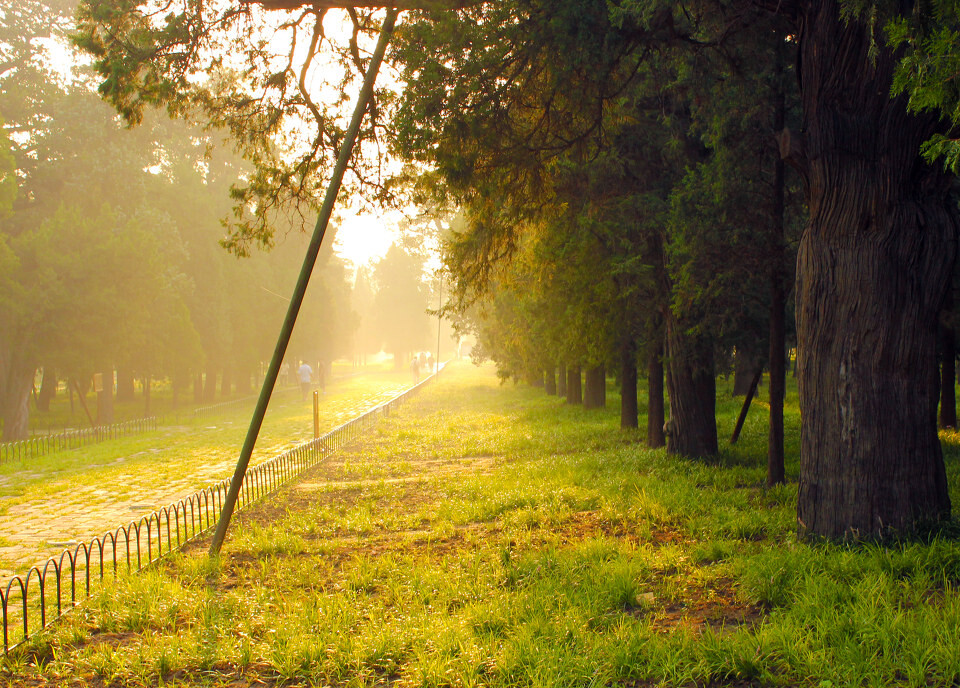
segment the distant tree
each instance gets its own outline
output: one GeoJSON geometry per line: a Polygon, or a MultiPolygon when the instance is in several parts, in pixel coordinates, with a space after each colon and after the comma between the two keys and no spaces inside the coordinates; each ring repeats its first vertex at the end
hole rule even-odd
{"type": "Polygon", "coordinates": [[[429,320],[427,314],[427,292],[423,280],[423,258],[409,254],[394,243],[388,250],[386,254],[375,266],[374,273],[376,292],[374,303],[377,331],[386,349],[394,354],[395,365],[400,369],[409,353],[429,347],[430,338],[429,320]]]}

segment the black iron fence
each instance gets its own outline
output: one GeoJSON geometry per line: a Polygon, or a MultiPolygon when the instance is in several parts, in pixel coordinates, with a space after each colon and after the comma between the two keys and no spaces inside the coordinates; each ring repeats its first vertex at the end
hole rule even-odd
{"type": "Polygon", "coordinates": [[[156,430],[160,422],[157,417],[149,417],[108,425],[104,425],[81,429],[67,430],[57,434],[39,435],[15,442],[0,443],[0,463],[26,459],[68,449],[78,448],[87,445],[143,432],[156,430]]]}
{"type": "MultiPolygon", "coordinates": [[[[82,602],[111,578],[139,571],[203,535],[217,524],[230,482],[228,478],[104,535],[77,545],[13,578],[0,589],[0,603],[3,619],[3,645],[5,653],[19,645],[82,602]]],[[[242,509],[277,490],[280,486],[318,463],[326,456],[356,439],[435,377],[431,376],[394,398],[347,422],[320,437],[304,443],[248,470],[243,482],[236,509],[242,509]]]]}

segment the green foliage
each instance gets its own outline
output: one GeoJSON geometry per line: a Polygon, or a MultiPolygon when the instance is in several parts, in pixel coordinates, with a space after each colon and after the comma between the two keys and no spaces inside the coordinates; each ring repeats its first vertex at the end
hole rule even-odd
{"type": "Polygon", "coordinates": [[[940,160],[945,168],[956,173],[960,168],[960,142],[951,132],[960,122],[960,90],[956,78],[960,65],[960,51],[957,47],[960,40],[960,10],[954,2],[935,0],[931,2],[918,3],[910,16],[898,16],[890,19],[885,26],[887,43],[901,54],[895,73],[891,90],[894,96],[907,95],[908,109],[914,113],[929,112],[938,114],[949,126],[950,132],[935,133],[922,147],[922,155],[930,162],[940,160]]]}

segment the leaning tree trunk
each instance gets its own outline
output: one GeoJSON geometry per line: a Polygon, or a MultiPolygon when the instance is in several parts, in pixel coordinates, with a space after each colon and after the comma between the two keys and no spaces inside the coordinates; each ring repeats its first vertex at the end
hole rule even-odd
{"type": "Polygon", "coordinates": [[[620,425],[621,429],[637,428],[639,414],[637,392],[637,385],[638,381],[636,343],[632,338],[627,337],[621,342],[620,353],[620,388],[621,404],[620,425]]]}
{"type": "Polygon", "coordinates": [[[955,386],[956,382],[956,344],[954,330],[941,322],[940,327],[940,343],[941,363],[939,384],[940,394],[939,428],[956,428],[957,424],[955,386]]]}
{"type": "Polygon", "coordinates": [[[893,57],[886,49],[870,55],[871,31],[859,22],[841,20],[836,0],[810,0],[804,3],[800,40],[802,98],[806,128],[804,149],[794,154],[807,162],[810,220],[800,242],[797,266],[797,316],[801,425],[801,470],[797,516],[802,534],[832,538],[867,537],[914,530],[919,523],[943,519],[951,511],[944,466],[936,428],[937,394],[929,378],[936,365],[936,322],[954,263],[957,228],[948,207],[948,180],[938,167],[926,166],[918,156],[919,145],[935,131],[936,119],[908,116],[905,98],[889,99],[893,57]]]}
{"type": "Polygon", "coordinates": [[[606,403],[606,378],[604,365],[601,365],[588,368],[585,375],[585,383],[583,399],[583,404],[585,408],[590,409],[604,408],[606,403]]]}
{"type": "Polygon", "coordinates": [[[671,313],[666,316],[666,336],[667,356],[666,375],[668,395],[670,400],[670,418],[667,424],[667,449],[670,453],[696,457],[715,456],[718,452],[718,445],[715,414],[715,374],[712,347],[709,341],[687,335],[671,313]]]}
{"type": "Polygon", "coordinates": [[[665,446],[666,442],[664,429],[665,421],[664,382],[663,347],[661,343],[651,349],[647,366],[648,395],[647,422],[647,443],[649,448],[657,448],[665,446]]]}
{"type": "Polygon", "coordinates": [[[566,387],[567,391],[566,398],[567,403],[572,404],[581,404],[583,400],[582,395],[581,366],[579,365],[572,365],[567,368],[567,383],[566,387]]]}

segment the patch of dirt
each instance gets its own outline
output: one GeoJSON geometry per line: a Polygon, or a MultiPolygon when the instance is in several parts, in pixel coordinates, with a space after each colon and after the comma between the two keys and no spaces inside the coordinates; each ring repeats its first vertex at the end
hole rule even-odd
{"type": "Polygon", "coordinates": [[[730,632],[745,626],[751,628],[758,624],[767,615],[762,606],[743,603],[739,600],[732,580],[721,578],[701,586],[685,588],[683,601],[667,600],[659,602],[653,594],[644,595],[651,603],[627,608],[626,612],[634,616],[649,618],[653,629],[661,633],[669,633],[682,625],[699,634],[708,629],[718,632],[730,632]]]}

